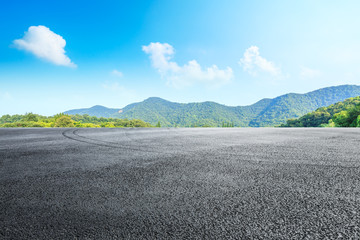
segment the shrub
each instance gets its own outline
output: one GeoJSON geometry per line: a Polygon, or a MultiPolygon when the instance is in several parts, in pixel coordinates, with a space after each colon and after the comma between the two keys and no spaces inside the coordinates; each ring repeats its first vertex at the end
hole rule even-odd
{"type": "Polygon", "coordinates": [[[101,126],[97,125],[93,124],[94,123],[84,123],[80,125],[80,127],[85,128],[98,128],[101,126]]]}
{"type": "Polygon", "coordinates": [[[38,119],[37,115],[36,115],[32,113],[28,113],[24,116],[23,120],[27,122],[37,122],[38,120],[38,119]]]}
{"type": "Polygon", "coordinates": [[[41,122],[34,122],[30,123],[31,127],[45,127],[45,123],[41,122]]]}
{"type": "Polygon", "coordinates": [[[74,126],[74,121],[69,117],[71,116],[69,116],[64,115],[56,119],[54,126],[55,127],[74,127],[75,125],[74,126]]]}
{"type": "Polygon", "coordinates": [[[359,115],[356,120],[356,127],[360,127],[360,115],[359,115]]]}

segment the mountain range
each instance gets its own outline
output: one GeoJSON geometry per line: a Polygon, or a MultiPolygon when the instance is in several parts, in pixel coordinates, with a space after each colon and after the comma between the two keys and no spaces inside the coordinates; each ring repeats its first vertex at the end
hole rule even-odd
{"type": "Polygon", "coordinates": [[[107,108],[99,105],[89,108],[69,110],[63,113],[71,115],[82,114],[99,117],[109,117],[127,119],[140,119],[154,125],[160,122],[161,126],[165,126],[169,127],[174,126],[184,127],[195,126],[212,126],[217,127],[221,126],[225,123],[232,123],[236,126],[241,127],[261,127],[276,126],[285,123],[287,119],[296,118],[313,111],[321,107],[327,106],[346,99],[352,97],[360,96],[360,86],[354,85],[340,85],[342,86],[327,87],[303,94],[290,93],[272,99],[266,98],[247,106],[227,106],[213,102],[187,103],[180,103],[172,102],[156,97],[152,97],[140,102],[130,104],[121,109],[107,108]]]}

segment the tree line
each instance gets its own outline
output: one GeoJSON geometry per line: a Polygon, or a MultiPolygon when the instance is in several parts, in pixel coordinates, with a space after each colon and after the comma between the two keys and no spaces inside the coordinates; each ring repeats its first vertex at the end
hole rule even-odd
{"type": "MultiPolygon", "coordinates": [[[[110,128],[133,127],[162,127],[161,121],[158,121],[156,125],[154,126],[149,123],[143,121],[138,119],[132,119],[108,118],[91,116],[87,114],[82,115],[78,114],[74,115],[69,115],[62,113],[57,114],[53,116],[44,116],[37,114],[31,113],[27,113],[23,115],[15,114],[17,115],[3,115],[0,119],[0,128],[29,127],[42,127],[44,128],[61,127],[94,128],[110,128]]],[[[193,123],[188,127],[213,127],[217,125],[206,122],[199,122],[197,123],[193,123]]],[[[223,121],[221,127],[227,128],[231,127],[235,127],[233,122],[229,122],[223,121]]],[[[178,127],[176,123],[173,127],[178,127]]]]}
{"type": "Polygon", "coordinates": [[[6,128],[17,127],[66,127],[89,128],[110,128],[133,127],[153,127],[151,124],[138,119],[134,119],[130,120],[126,119],[108,118],[101,117],[99,118],[85,114],[83,115],[75,114],[77,115],[69,115],[61,113],[49,117],[36,114],[32,113],[28,113],[23,115],[3,115],[0,119],[0,127],[6,128]]]}

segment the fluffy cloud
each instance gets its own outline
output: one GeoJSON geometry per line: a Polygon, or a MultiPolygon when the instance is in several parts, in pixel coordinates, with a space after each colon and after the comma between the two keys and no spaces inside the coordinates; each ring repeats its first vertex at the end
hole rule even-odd
{"type": "Polygon", "coordinates": [[[259,48],[256,46],[251,46],[250,48],[246,49],[246,50],[243,57],[240,61],[239,63],[242,67],[243,65],[243,70],[251,74],[252,75],[256,76],[259,71],[265,72],[269,73],[274,76],[280,76],[281,72],[280,68],[276,67],[274,63],[260,56],[259,48]]]}
{"type": "Polygon", "coordinates": [[[170,85],[180,88],[181,87],[189,86],[195,83],[202,83],[213,86],[219,86],[230,82],[233,76],[233,70],[229,67],[223,70],[214,65],[203,70],[202,68],[196,60],[189,61],[188,63],[183,66],[179,66],[176,62],[171,61],[171,59],[174,55],[175,52],[173,47],[166,43],[158,43],[151,43],[147,46],[143,46],[142,49],[145,53],[149,54],[153,67],[158,70],[162,77],[166,79],[170,85]]]}
{"type": "Polygon", "coordinates": [[[315,78],[320,76],[321,74],[321,72],[317,70],[302,66],[301,67],[300,76],[303,78],[315,78]]]}
{"type": "Polygon", "coordinates": [[[111,72],[112,75],[120,78],[123,77],[123,73],[115,69],[111,72]]]}
{"type": "Polygon", "coordinates": [[[12,41],[16,47],[21,50],[25,50],[31,53],[40,58],[44,59],[57,65],[72,67],[76,67],[76,65],[66,56],[64,48],[66,45],[66,41],[59,35],[53,32],[49,28],[39,25],[41,26],[31,26],[25,34],[23,38],[12,41]]]}

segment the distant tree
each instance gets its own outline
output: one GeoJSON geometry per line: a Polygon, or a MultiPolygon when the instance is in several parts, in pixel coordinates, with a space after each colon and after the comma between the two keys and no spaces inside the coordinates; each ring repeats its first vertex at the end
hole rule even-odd
{"type": "Polygon", "coordinates": [[[75,125],[74,126],[74,121],[72,120],[70,116],[63,115],[65,116],[62,116],[56,119],[54,127],[74,127],[75,125]]]}
{"type": "Polygon", "coordinates": [[[341,112],[334,115],[333,120],[335,124],[336,127],[349,127],[351,123],[351,121],[349,117],[349,112],[345,111],[341,111],[341,112]]]}
{"type": "Polygon", "coordinates": [[[8,113],[7,115],[3,115],[0,119],[0,123],[8,123],[12,122],[11,119],[12,119],[10,115],[8,113]]]}
{"type": "Polygon", "coordinates": [[[158,123],[157,122],[156,127],[160,128],[161,126],[161,124],[159,120],[158,123]]]}
{"type": "Polygon", "coordinates": [[[23,120],[27,122],[31,121],[33,122],[37,122],[38,120],[38,118],[36,114],[31,113],[27,113],[24,117],[23,120]]]}
{"type": "Polygon", "coordinates": [[[321,127],[336,127],[336,126],[332,119],[330,119],[328,123],[329,124],[322,124],[321,127]]]}
{"type": "Polygon", "coordinates": [[[357,123],[359,122],[357,122],[359,115],[360,117],[360,105],[357,105],[349,109],[349,117],[350,127],[357,127],[357,123]]]}
{"type": "Polygon", "coordinates": [[[360,115],[359,115],[356,120],[356,127],[360,127],[360,115]]]}
{"type": "Polygon", "coordinates": [[[63,113],[59,113],[53,116],[55,119],[55,120],[63,116],[68,116],[68,115],[63,113]]]}

